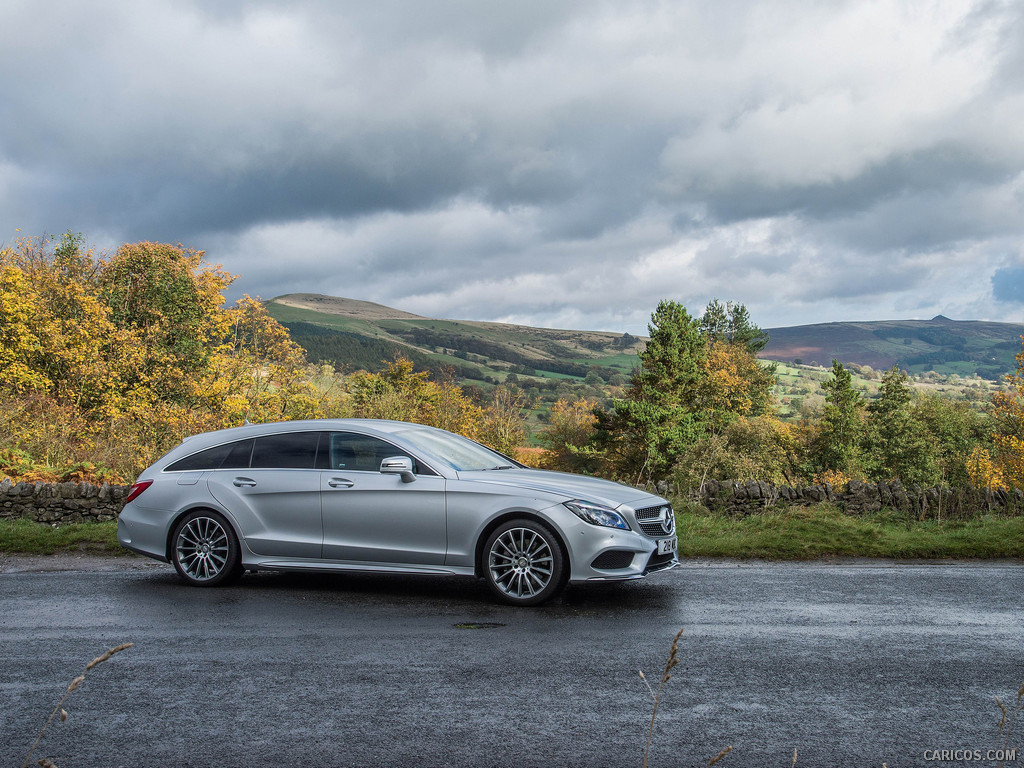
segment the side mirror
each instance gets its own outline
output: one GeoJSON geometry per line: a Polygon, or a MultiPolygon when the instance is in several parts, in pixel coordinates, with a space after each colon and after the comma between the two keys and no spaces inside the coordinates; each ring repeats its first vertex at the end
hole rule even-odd
{"type": "Polygon", "coordinates": [[[413,464],[411,458],[404,456],[397,456],[384,459],[381,463],[379,471],[383,474],[396,474],[400,475],[404,483],[409,483],[415,481],[415,476],[413,472],[413,464]]]}

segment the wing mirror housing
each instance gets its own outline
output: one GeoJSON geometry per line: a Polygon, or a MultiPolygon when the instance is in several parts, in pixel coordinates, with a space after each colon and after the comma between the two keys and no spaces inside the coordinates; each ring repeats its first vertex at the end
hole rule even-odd
{"type": "Polygon", "coordinates": [[[404,483],[409,483],[415,481],[415,476],[413,472],[413,464],[411,458],[404,456],[397,456],[384,459],[381,463],[379,471],[383,474],[395,474],[400,475],[404,483]]]}

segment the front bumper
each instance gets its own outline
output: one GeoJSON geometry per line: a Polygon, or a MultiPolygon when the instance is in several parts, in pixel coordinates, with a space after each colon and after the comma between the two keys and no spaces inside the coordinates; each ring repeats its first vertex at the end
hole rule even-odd
{"type": "MultiPolygon", "coordinates": [[[[582,521],[563,507],[545,510],[553,517],[557,518],[558,527],[566,537],[570,552],[571,571],[569,579],[570,583],[622,581],[642,578],[651,573],[676,567],[680,564],[675,551],[658,554],[658,542],[664,540],[675,540],[676,532],[673,523],[669,531],[654,535],[644,532],[636,517],[636,509],[627,505],[622,505],[616,509],[631,527],[629,531],[593,525],[582,521]]],[[[659,505],[668,505],[668,501],[655,498],[644,499],[648,508],[659,505]]],[[[637,504],[636,508],[644,509],[645,504],[637,504]]]]}
{"type": "MultiPolygon", "coordinates": [[[[673,555],[670,560],[662,561],[653,564],[649,562],[648,566],[640,573],[622,575],[610,574],[595,576],[586,579],[586,582],[605,582],[631,580],[644,578],[649,574],[673,569],[681,565],[677,557],[673,555]]],[[[652,554],[651,559],[652,561],[660,556],[652,554]]]]}

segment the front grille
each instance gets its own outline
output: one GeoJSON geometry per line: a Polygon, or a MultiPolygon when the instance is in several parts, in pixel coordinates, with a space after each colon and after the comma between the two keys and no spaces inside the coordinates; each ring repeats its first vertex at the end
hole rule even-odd
{"type": "Polygon", "coordinates": [[[631,566],[634,556],[634,552],[626,550],[609,550],[602,553],[593,560],[591,564],[592,568],[604,570],[613,570],[627,568],[631,566]]]}
{"type": "Polygon", "coordinates": [[[643,533],[649,537],[658,538],[665,537],[671,535],[675,527],[675,520],[671,505],[659,505],[657,506],[649,507],[636,510],[635,515],[640,528],[643,533]],[[663,511],[661,510],[667,506],[669,510],[669,520],[670,524],[669,531],[665,531],[659,519],[663,511]]]}

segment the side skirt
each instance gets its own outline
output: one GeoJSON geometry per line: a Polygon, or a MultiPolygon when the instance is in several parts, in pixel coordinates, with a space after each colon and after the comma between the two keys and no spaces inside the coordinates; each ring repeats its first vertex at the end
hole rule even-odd
{"type": "Polygon", "coordinates": [[[435,575],[458,575],[475,576],[474,568],[462,566],[422,566],[406,564],[369,563],[358,563],[343,561],[319,560],[307,560],[287,558],[270,559],[244,563],[244,568],[252,570],[333,572],[360,572],[435,575]]]}

